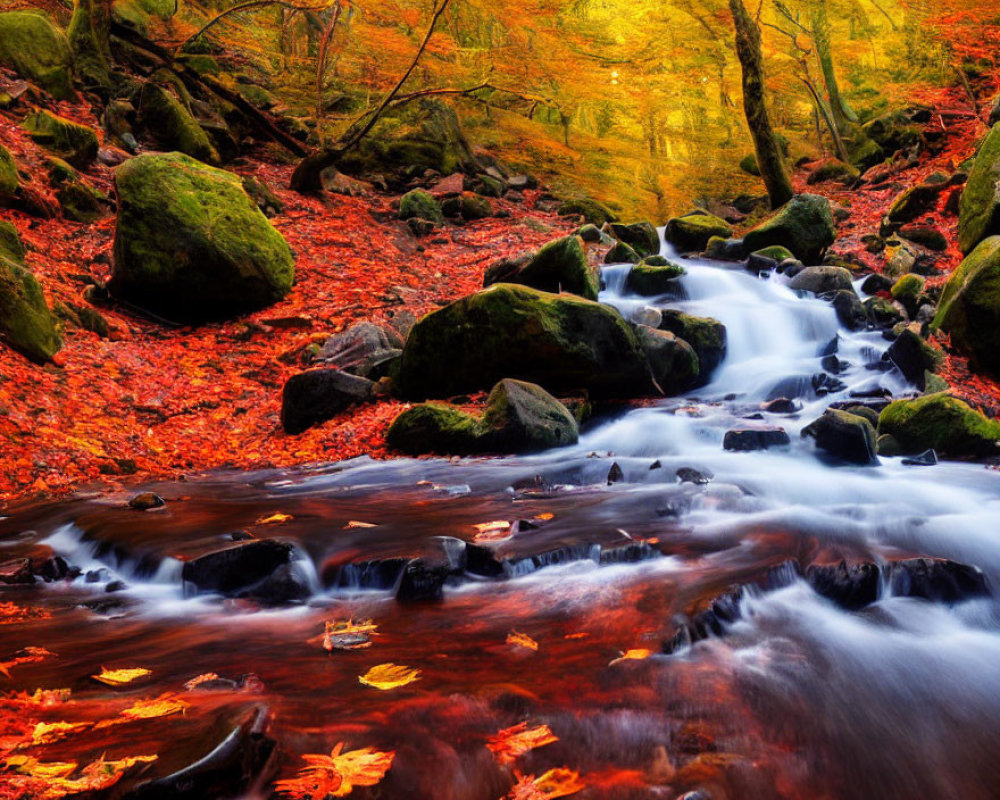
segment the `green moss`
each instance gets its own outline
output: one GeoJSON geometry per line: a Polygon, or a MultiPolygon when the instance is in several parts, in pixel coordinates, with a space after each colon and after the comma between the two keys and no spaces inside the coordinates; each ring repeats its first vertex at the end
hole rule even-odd
{"type": "Polygon", "coordinates": [[[668,220],[665,232],[665,239],[683,251],[701,251],[706,249],[710,240],[714,237],[729,238],[733,231],[731,226],[722,219],[709,214],[698,212],[693,212],[686,215],[668,220]]]}
{"type": "Polygon", "coordinates": [[[8,201],[14,197],[17,193],[19,185],[19,179],[16,164],[10,152],[2,145],[0,145],[0,201],[8,201]]]}
{"type": "Polygon", "coordinates": [[[746,155],[740,160],[739,165],[740,169],[745,172],[756,177],[760,177],[761,175],[756,156],[756,155],[752,153],[746,155]]]}
{"type": "Polygon", "coordinates": [[[653,329],[639,324],[636,328],[637,336],[647,357],[653,378],[657,385],[666,396],[677,395],[697,384],[700,371],[699,358],[691,345],[671,332],[653,329]]]}
{"type": "Polygon", "coordinates": [[[751,252],[774,245],[784,246],[805,264],[817,263],[823,253],[835,240],[836,231],[829,201],[819,195],[801,194],[795,196],[764,222],[746,233],[743,245],[751,252]]]}
{"type": "Polygon", "coordinates": [[[665,266],[650,266],[644,263],[640,263],[633,267],[627,278],[627,288],[639,295],[652,296],[666,294],[679,288],[678,279],[685,274],[684,268],[675,264],[669,264],[665,266]]]}
{"type": "Polygon", "coordinates": [[[164,316],[194,321],[219,318],[235,312],[259,308],[279,300],[290,290],[294,276],[293,257],[283,237],[274,229],[242,187],[240,176],[207,166],[183,154],[143,154],[118,166],[115,176],[119,204],[114,251],[115,267],[110,286],[113,292],[164,316]]]}
{"type": "Polygon", "coordinates": [[[626,396],[649,389],[648,365],[633,332],[615,309],[571,295],[554,295],[523,286],[501,283],[459,300],[420,319],[407,338],[400,369],[401,391],[410,398],[445,397],[461,392],[489,388],[502,378],[513,377],[537,383],[551,391],[587,389],[598,395],[626,396]]]}
{"type": "Polygon", "coordinates": [[[564,201],[558,208],[558,214],[562,216],[579,216],[583,218],[584,222],[600,226],[617,220],[617,216],[605,205],[590,198],[573,198],[564,201]]]}
{"type": "Polygon", "coordinates": [[[460,213],[463,219],[467,221],[471,221],[489,218],[493,215],[494,211],[493,207],[489,199],[485,197],[472,192],[463,192],[460,198],[460,213]]]}
{"type": "Polygon", "coordinates": [[[593,300],[597,300],[599,288],[597,274],[589,265],[580,239],[576,236],[567,236],[547,243],[533,256],[517,277],[517,282],[547,292],[565,291],[593,300]]]}
{"type": "Polygon", "coordinates": [[[698,357],[699,363],[699,381],[702,385],[707,382],[714,371],[724,360],[727,350],[727,331],[724,324],[713,318],[693,316],[676,310],[665,310],[660,327],[673,333],[691,345],[698,357]]]}
{"type": "Polygon", "coordinates": [[[222,71],[217,60],[213,56],[204,54],[184,54],[179,57],[183,64],[196,72],[206,75],[218,75],[222,71]]]}
{"type": "Polygon", "coordinates": [[[773,245],[753,252],[752,255],[770,259],[779,263],[787,259],[795,257],[793,253],[783,246],[777,245],[773,245]]]}
{"type": "Polygon", "coordinates": [[[419,455],[431,453],[464,455],[479,452],[483,426],[479,419],[454,407],[437,403],[426,403],[408,409],[395,418],[387,433],[386,442],[390,448],[411,455],[419,455]]]}
{"type": "Polygon", "coordinates": [[[19,264],[23,264],[24,258],[27,252],[20,238],[17,230],[13,224],[4,220],[0,220],[0,257],[5,257],[19,264]]]}
{"type": "Polygon", "coordinates": [[[854,166],[835,159],[830,159],[823,162],[810,173],[807,182],[811,184],[832,181],[843,183],[847,185],[853,184],[859,176],[859,172],[854,166]]]}
{"type": "Polygon", "coordinates": [[[418,189],[409,192],[402,197],[400,203],[399,218],[403,220],[414,219],[423,219],[438,224],[442,224],[444,220],[441,207],[432,195],[424,190],[418,189]]]}
{"type": "Polygon", "coordinates": [[[639,222],[630,224],[613,223],[609,224],[611,234],[615,239],[628,245],[642,257],[645,257],[658,254],[660,250],[660,239],[655,227],[649,222],[639,222]]]}
{"type": "Polygon", "coordinates": [[[98,150],[98,140],[95,132],[90,128],[46,111],[39,111],[27,117],[23,124],[34,141],[79,169],[84,169],[96,159],[98,150]]]}
{"type": "Polygon", "coordinates": [[[64,217],[73,221],[81,223],[90,223],[103,215],[107,198],[100,192],[78,181],[74,181],[65,184],[56,191],[56,197],[60,205],[64,217]]]}
{"type": "Polygon", "coordinates": [[[75,169],[63,159],[56,157],[50,157],[46,159],[46,164],[49,180],[49,185],[54,188],[68,182],[78,181],[79,175],[75,169]]]}
{"type": "Polygon", "coordinates": [[[277,105],[278,101],[276,97],[266,89],[255,84],[239,85],[239,93],[249,102],[256,107],[261,109],[268,110],[277,105]]]}
{"type": "Polygon", "coordinates": [[[902,301],[919,296],[923,291],[925,283],[925,279],[917,274],[909,273],[899,278],[893,285],[891,289],[892,298],[902,301]]]}
{"type": "Polygon", "coordinates": [[[0,255],[0,334],[7,344],[35,362],[42,363],[50,361],[62,344],[39,283],[30,270],[0,255]]]}
{"type": "Polygon", "coordinates": [[[878,429],[880,435],[889,435],[897,442],[903,453],[917,453],[932,447],[941,456],[957,457],[968,456],[988,456],[997,454],[997,442],[1000,438],[1000,422],[989,419],[963,402],[944,393],[927,395],[914,400],[896,401],[885,408],[880,415],[878,429]]]}
{"type": "Polygon", "coordinates": [[[173,94],[166,89],[153,83],[147,83],[142,90],[139,111],[139,121],[164,149],[175,150],[209,164],[219,164],[220,157],[205,131],[201,128],[197,121],[173,94]]]}
{"type": "Polygon", "coordinates": [[[547,449],[576,443],[578,436],[578,423],[566,407],[537,384],[505,378],[491,390],[482,420],[485,430],[483,438],[484,449],[502,452],[523,452],[547,449]]]}
{"type": "Polygon", "coordinates": [[[850,147],[848,155],[852,165],[864,169],[877,165],[885,159],[885,152],[878,143],[866,136],[857,137],[850,147]]]}
{"type": "Polygon", "coordinates": [[[629,245],[623,242],[616,242],[612,248],[604,255],[604,264],[626,264],[624,263],[638,264],[641,260],[641,256],[629,245]]]}
{"type": "Polygon", "coordinates": [[[963,253],[969,254],[983,239],[1000,233],[1000,122],[993,127],[981,146],[961,196],[958,233],[959,245],[963,253]]]}
{"type": "Polygon", "coordinates": [[[992,236],[981,242],[955,269],[944,288],[931,327],[942,329],[950,334],[953,346],[970,356],[975,366],[1000,375],[1000,236],[992,236]]]}
{"type": "Polygon", "coordinates": [[[64,34],[45,15],[31,11],[15,11],[0,14],[0,62],[10,66],[22,76],[35,83],[57,99],[64,100],[73,97],[71,66],[72,56],[69,44],[64,34]]]}

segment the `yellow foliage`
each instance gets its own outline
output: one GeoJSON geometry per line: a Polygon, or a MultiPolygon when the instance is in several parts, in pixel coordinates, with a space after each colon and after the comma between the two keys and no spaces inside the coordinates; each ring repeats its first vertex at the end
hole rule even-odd
{"type": "Polygon", "coordinates": [[[417,669],[391,663],[386,663],[371,668],[365,675],[359,676],[359,683],[381,690],[391,690],[411,683],[419,679],[421,672],[417,669]]]}

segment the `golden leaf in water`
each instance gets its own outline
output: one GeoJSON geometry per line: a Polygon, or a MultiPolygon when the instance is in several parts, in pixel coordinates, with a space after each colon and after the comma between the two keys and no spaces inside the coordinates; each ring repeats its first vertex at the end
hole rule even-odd
{"type": "Polygon", "coordinates": [[[91,727],[91,723],[73,723],[60,721],[51,723],[38,722],[35,727],[32,734],[32,744],[37,745],[54,743],[74,733],[91,727]]]}
{"type": "Polygon", "coordinates": [[[41,762],[36,758],[28,756],[8,756],[5,762],[7,768],[12,769],[17,773],[45,780],[55,780],[67,777],[75,771],[78,766],[76,762],[41,762]]]}
{"type": "Polygon", "coordinates": [[[120,712],[120,716],[130,720],[156,718],[183,713],[190,705],[169,692],[156,698],[138,701],[128,708],[120,712]]]}
{"type": "Polygon", "coordinates": [[[495,541],[507,538],[511,535],[512,524],[508,521],[502,520],[497,520],[473,525],[477,532],[473,539],[476,543],[495,541]]]}
{"type": "Polygon", "coordinates": [[[322,641],[323,648],[331,652],[335,649],[342,650],[349,650],[362,649],[372,646],[371,638],[375,633],[378,626],[370,619],[355,620],[353,619],[326,621],[322,641]]]}
{"type": "Polygon", "coordinates": [[[417,669],[391,663],[386,663],[371,668],[365,675],[359,676],[359,682],[365,685],[382,690],[389,690],[403,686],[418,680],[421,672],[417,669]]]}
{"type": "Polygon", "coordinates": [[[528,729],[526,721],[509,728],[503,729],[489,739],[486,746],[493,754],[498,763],[502,765],[508,765],[525,753],[536,748],[556,742],[558,739],[547,725],[542,725],[528,729]]]}
{"type": "Polygon", "coordinates": [[[108,670],[102,666],[102,670],[100,674],[91,676],[93,679],[111,686],[124,686],[140,678],[147,676],[151,674],[151,670],[143,668],[127,668],[108,670]]]}
{"type": "Polygon", "coordinates": [[[621,656],[609,662],[609,667],[622,662],[630,660],[643,660],[653,655],[651,650],[638,648],[636,649],[630,649],[622,653],[621,656]]]}
{"type": "Polygon", "coordinates": [[[538,651],[539,647],[538,643],[528,635],[513,631],[507,635],[506,643],[508,644],[525,648],[534,651],[538,651]]]}
{"type": "Polygon", "coordinates": [[[350,520],[344,527],[344,529],[364,529],[378,527],[378,524],[355,520],[350,520]]]}
{"type": "Polygon", "coordinates": [[[508,800],[549,800],[574,794],[587,787],[581,780],[578,772],[564,768],[554,768],[537,777],[531,776],[525,776],[515,771],[518,781],[507,796],[508,800]]]}
{"type": "Polygon", "coordinates": [[[188,691],[192,691],[201,684],[213,681],[219,680],[220,676],[216,673],[210,672],[201,674],[189,680],[183,684],[184,688],[188,691]]]}
{"type": "Polygon", "coordinates": [[[307,754],[302,756],[308,766],[302,768],[296,778],[276,782],[275,789],[298,800],[324,800],[328,797],[342,797],[351,793],[356,786],[373,786],[378,784],[390,768],[395,755],[394,751],[382,752],[369,747],[343,753],[344,742],[336,744],[329,755],[307,754]]]}
{"type": "Polygon", "coordinates": [[[255,523],[257,525],[282,524],[295,518],[291,515],[280,512],[276,512],[270,515],[258,518],[255,523]]]}

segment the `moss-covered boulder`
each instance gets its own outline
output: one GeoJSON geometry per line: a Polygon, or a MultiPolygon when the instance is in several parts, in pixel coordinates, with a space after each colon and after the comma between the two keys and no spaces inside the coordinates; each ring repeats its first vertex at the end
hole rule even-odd
{"type": "Polygon", "coordinates": [[[387,433],[386,442],[391,449],[410,455],[420,455],[432,453],[452,455],[465,455],[480,452],[480,442],[483,431],[482,421],[477,417],[458,408],[440,403],[424,403],[405,410],[394,420],[387,433]]]}
{"type": "Polygon", "coordinates": [[[996,455],[998,451],[997,443],[1000,439],[1000,422],[988,418],[971,408],[965,403],[942,392],[911,400],[902,400],[891,403],[879,414],[878,437],[891,436],[902,454],[920,453],[933,448],[940,456],[951,457],[973,456],[978,457],[996,455]]]}
{"type": "Polygon", "coordinates": [[[739,165],[740,169],[748,174],[759,178],[761,174],[755,153],[751,153],[746,155],[740,160],[739,165]]]}
{"type": "Polygon", "coordinates": [[[23,247],[16,235],[10,237],[9,230],[0,243],[0,337],[9,346],[37,363],[48,363],[63,344],[56,329],[54,319],[46,303],[43,291],[37,279],[23,264],[23,247]]]}
{"type": "Polygon", "coordinates": [[[639,222],[630,224],[616,223],[610,223],[608,227],[611,235],[620,242],[627,244],[642,257],[645,257],[658,254],[660,250],[660,244],[659,235],[655,227],[650,222],[639,222]]]}
{"type": "Polygon", "coordinates": [[[16,196],[19,185],[19,178],[15,161],[9,151],[2,145],[0,145],[0,205],[6,205],[16,196]]]}
{"type": "Polygon", "coordinates": [[[911,222],[923,216],[934,209],[940,197],[943,188],[943,184],[931,182],[923,182],[906,190],[896,197],[890,206],[886,219],[886,227],[891,230],[900,225],[911,222]]]}
{"type": "Polygon", "coordinates": [[[365,138],[356,147],[344,154],[336,165],[340,170],[349,174],[387,174],[401,172],[418,175],[429,169],[446,176],[471,168],[473,162],[472,151],[453,108],[438,99],[427,98],[395,108],[383,115],[365,138]]]}
{"type": "Polygon", "coordinates": [[[1000,122],[991,129],[979,150],[960,199],[958,238],[962,252],[968,254],[984,239],[1000,233],[1000,122]]]}
{"type": "Polygon", "coordinates": [[[722,219],[704,212],[694,211],[679,217],[671,218],[667,223],[665,231],[665,239],[682,251],[704,251],[712,237],[720,237],[727,240],[732,234],[732,227],[722,219]]]}
{"type": "Polygon", "coordinates": [[[199,322],[264,307],[282,298],[290,290],[294,276],[293,256],[283,237],[271,225],[244,190],[239,176],[205,165],[181,153],[141,155],[122,164],[114,173],[119,203],[114,249],[114,268],[109,287],[114,294],[171,319],[199,322]]]}
{"type": "Polygon", "coordinates": [[[473,221],[486,219],[493,216],[494,212],[493,206],[490,200],[483,195],[472,192],[463,192],[458,199],[459,203],[458,210],[459,215],[466,221],[473,221]]]}
{"type": "Polygon", "coordinates": [[[442,224],[444,219],[440,205],[430,193],[424,190],[417,189],[404,194],[400,201],[399,218],[403,220],[416,219],[421,219],[438,224],[442,224]]]}
{"type": "Polygon", "coordinates": [[[700,369],[698,356],[690,344],[668,331],[654,329],[644,325],[636,325],[636,333],[648,360],[653,378],[660,390],[667,396],[677,395],[694,386],[698,383],[700,369]]]}
{"type": "Polygon", "coordinates": [[[681,291],[680,284],[678,279],[685,274],[684,268],[676,264],[668,264],[664,266],[652,265],[644,261],[637,264],[631,269],[626,280],[626,288],[637,294],[645,296],[654,296],[666,294],[679,295],[681,291]]]}
{"type": "Polygon", "coordinates": [[[63,216],[71,221],[88,224],[103,216],[107,209],[107,197],[100,191],[78,180],[65,183],[56,190],[56,198],[59,203],[63,216]]]}
{"type": "Polygon", "coordinates": [[[569,292],[591,300],[597,300],[599,287],[596,271],[589,266],[580,238],[574,235],[560,238],[544,245],[527,263],[513,282],[520,283],[547,292],[569,292]]]}
{"type": "Polygon", "coordinates": [[[660,329],[670,331],[692,346],[699,360],[698,385],[705,385],[713,373],[724,360],[727,350],[727,332],[724,324],[713,318],[693,316],[676,310],[663,310],[660,329]]]}
{"type": "Polygon", "coordinates": [[[147,83],[142,89],[139,106],[139,122],[163,149],[177,151],[209,164],[218,164],[220,160],[219,154],[207,134],[188,110],[169,90],[154,83],[147,83]]]}
{"type": "Polygon", "coordinates": [[[0,220],[0,257],[4,257],[14,261],[19,264],[23,263],[24,258],[27,252],[14,225],[8,221],[0,220]]]}
{"type": "Polygon", "coordinates": [[[629,245],[623,242],[616,242],[605,254],[603,261],[606,264],[638,264],[642,259],[641,255],[637,252],[629,245]]]}
{"type": "Polygon", "coordinates": [[[827,198],[810,194],[801,194],[795,196],[764,222],[746,233],[743,246],[750,252],[774,245],[779,245],[788,249],[800,260],[807,264],[817,263],[825,251],[835,240],[836,232],[831,206],[827,198]]]}
{"type": "Polygon", "coordinates": [[[578,439],[578,423],[568,409],[558,400],[537,384],[511,379],[503,379],[493,388],[488,398],[482,421],[484,429],[483,437],[485,448],[497,452],[524,452],[547,449],[576,443],[578,439]]]}
{"type": "Polygon", "coordinates": [[[795,258],[794,254],[785,247],[778,245],[774,245],[768,247],[762,248],[751,253],[751,257],[755,256],[779,263],[786,260],[795,258]]]}
{"type": "Polygon", "coordinates": [[[569,295],[557,295],[518,285],[500,283],[459,300],[422,318],[412,329],[404,347],[399,376],[401,391],[408,398],[447,397],[461,392],[486,389],[507,376],[538,383],[550,391],[586,389],[600,396],[630,396],[650,390],[648,364],[633,331],[613,308],[569,295]]]}
{"type": "Polygon", "coordinates": [[[974,367],[1000,375],[1000,236],[992,236],[980,243],[960,264],[951,275],[942,293],[932,326],[950,333],[952,345],[969,356],[974,367]]]}
{"type": "Polygon", "coordinates": [[[99,145],[96,133],[90,128],[46,111],[39,111],[26,118],[23,125],[34,141],[79,169],[85,169],[96,159],[99,145]]]}
{"type": "Polygon", "coordinates": [[[928,374],[937,371],[943,359],[943,354],[932,347],[916,333],[909,329],[903,329],[886,352],[886,356],[901,372],[906,379],[923,391],[928,385],[928,374]]]}
{"type": "Polygon", "coordinates": [[[617,217],[614,212],[605,205],[590,198],[571,198],[562,202],[558,208],[558,214],[562,216],[574,216],[581,217],[587,223],[598,226],[617,221],[617,217]]]}
{"type": "Polygon", "coordinates": [[[854,166],[835,159],[824,159],[811,170],[807,179],[807,184],[812,185],[825,182],[835,182],[850,186],[856,182],[859,176],[859,172],[854,166]]]}
{"type": "Polygon", "coordinates": [[[58,100],[65,100],[73,96],[72,77],[72,53],[66,36],[44,14],[32,11],[13,11],[0,14],[0,62],[9,66],[25,78],[35,83],[58,100]]]}
{"type": "Polygon", "coordinates": [[[875,428],[867,418],[843,410],[827,409],[822,416],[804,428],[801,435],[815,439],[817,448],[836,458],[853,464],[864,465],[877,463],[875,428]]]}
{"type": "Polygon", "coordinates": [[[789,288],[798,291],[806,291],[818,294],[837,291],[853,291],[852,275],[846,268],[833,266],[823,266],[821,267],[808,267],[798,272],[789,282],[789,288]]]}

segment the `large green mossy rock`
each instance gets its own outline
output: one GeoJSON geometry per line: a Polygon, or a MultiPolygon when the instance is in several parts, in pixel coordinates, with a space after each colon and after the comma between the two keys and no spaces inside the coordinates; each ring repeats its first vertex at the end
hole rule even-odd
{"type": "Polygon", "coordinates": [[[475,416],[452,406],[439,403],[425,403],[405,410],[393,422],[386,435],[387,445],[392,449],[411,455],[420,455],[432,453],[452,455],[465,455],[480,452],[479,444],[483,431],[482,421],[475,416]]]}
{"type": "Polygon", "coordinates": [[[725,325],[714,318],[693,316],[676,310],[664,310],[659,329],[670,331],[691,345],[699,360],[698,382],[700,386],[706,384],[712,374],[724,360],[727,352],[727,331],[725,325]]]}
{"type": "Polygon", "coordinates": [[[646,355],[654,381],[663,393],[668,396],[677,395],[697,384],[699,376],[699,359],[691,345],[671,332],[652,328],[644,325],[636,325],[636,333],[646,355]]]}
{"type": "Polygon", "coordinates": [[[45,15],[31,11],[14,11],[0,14],[0,62],[11,67],[25,78],[37,84],[55,98],[61,100],[69,99],[73,95],[72,80],[72,53],[66,36],[45,15]]]}
{"type": "Polygon", "coordinates": [[[39,111],[25,118],[24,127],[35,142],[79,169],[85,169],[96,159],[99,145],[96,133],[90,128],[46,111],[39,111]]]}
{"type": "Polygon", "coordinates": [[[0,300],[0,336],[6,344],[37,363],[48,363],[63,344],[56,329],[54,319],[46,303],[43,291],[37,279],[22,263],[23,249],[15,230],[13,238],[0,230],[0,300]]]}
{"type": "Polygon", "coordinates": [[[904,454],[919,453],[932,448],[941,456],[954,457],[972,456],[977,457],[989,456],[998,454],[997,443],[1000,439],[1000,422],[989,419],[963,402],[944,393],[936,393],[912,400],[902,400],[891,403],[880,414],[878,425],[878,436],[891,436],[904,454]]]}
{"type": "Polygon", "coordinates": [[[668,220],[665,231],[665,239],[682,251],[702,251],[706,249],[709,240],[715,236],[727,239],[731,236],[733,231],[731,226],[719,217],[702,212],[692,212],[685,215],[668,220]]]}
{"type": "Polygon", "coordinates": [[[446,176],[463,170],[472,164],[472,151],[453,108],[438,100],[424,99],[398,107],[384,115],[358,145],[343,155],[337,165],[340,170],[352,174],[388,173],[401,171],[420,172],[430,169],[446,176]]]}
{"type": "Polygon", "coordinates": [[[961,196],[958,233],[959,243],[962,252],[968,254],[984,239],[1000,233],[1000,123],[993,126],[980,148],[961,196]]]}
{"type": "Polygon", "coordinates": [[[795,196],[770,217],[744,236],[744,247],[750,252],[777,245],[785,247],[804,263],[809,264],[817,263],[826,249],[833,243],[837,235],[830,203],[825,197],[809,194],[801,194],[795,196]]]}
{"type": "Polygon", "coordinates": [[[114,173],[119,205],[114,248],[114,268],[109,287],[114,294],[170,319],[194,322],[223,318],[234,313],[258,309],[280,300],[292,288],[295,264],[289,247],[244,190],[239,176],[208,166],[180,153],[141,155],[122,164],[114,173]]]}
{"type": "Polygon", "coordinates": [[[589,266],[580,238],[574,235],[570,235],[547,243],[532,257],[518,275],[516,282],[544,291],[555,293],[562,291],[569,292],[591,300],[597,300],[599,287],[596,271],[589,266]]]}
{"type": "Polygon", "coordinates": [[[616,239],[632,248],[641,258],[658,254],[660,250],[660,244],[659,235],[655,227],[648,221],[628,224],[616,223],[609,223],[610,234],[616,239]]]}
{"type": "Polygon", "coordinates": [[[826,410],[822,416],[805,427],[800,434],[804,437],[812,437],[815,441],[817,448],[836,458],[853,464],[864,465],[877,463],[875,430],[870,420],[858,415],[841,410],[831,408],[826,410]]]}
{"type": "Polygon", "coordinates": [[[682,291],[679,280],[685,273],[684,267],[676,264],[668,263],[664,266],[651,265],[645,262],[640,262],[631,269],[626,280],[626,287],[637,294],[644,296],[656,296],[666,294],[680,295],[682,291]]]}
{"type": "Polygon", "coordinates": [[[942,293],[932,326],[950,333],[952,345],[969,356],[974,368],[1000,374],[1000,236],[992,236],[980,243],[960,264],[951,275],[942,293]]]}
{"type": "Polygon", "coordinates": [[[0,145],[0,205],[6,204],[16,196],[19,185],[19,179],[16,164],[10,152],[2,145],[0,145]]]}
{"type": "Polygon", "coordinates": [[[139,107],[139,122],[164,149],[177,151],[207,163],[218,165],[220,158],[209,137],[190,113],[170,91],[153,83],[148,83],[143,87],[139,107]]]}
{"type": "Polygon", "coordinates": [[[424,317],[412,329],[403,352],[399,377],[402,392],[408,398],[446,397],[463,392],[486,389],[507,376],[538,383],[550,391],[585,389],[602,396],[630,396],[650,390],[649,368],[636,336],[617,311],[605,305],[569,295],[555,295],[524,286],[500,283],[457,301],[424,317]]]}
{"type": "Polygon", "coordinates": [[[18,263],[22,263],[26,254],[26,250],[14,225],[8,221],[0,220],[0,257],[5,257],[18,263]]]}
{"type": "Polygon", "coordinates": [[[440,204],[428,191],[417,189],[404,194],[400,201],[399,218],[403,220],[416,219],[422,219],[439,225],[443,223],[444,219],[440,204]]]}
{"type": "Polygon", "coordinates": [[[605,205],[591,198],[581,197],[579,198],[571,198],[563,201],[558,208],[557,213],[562,216],[574,216],[581,217],[585,223],[600,226],[617,221],[617,215],[605,205]]]}

